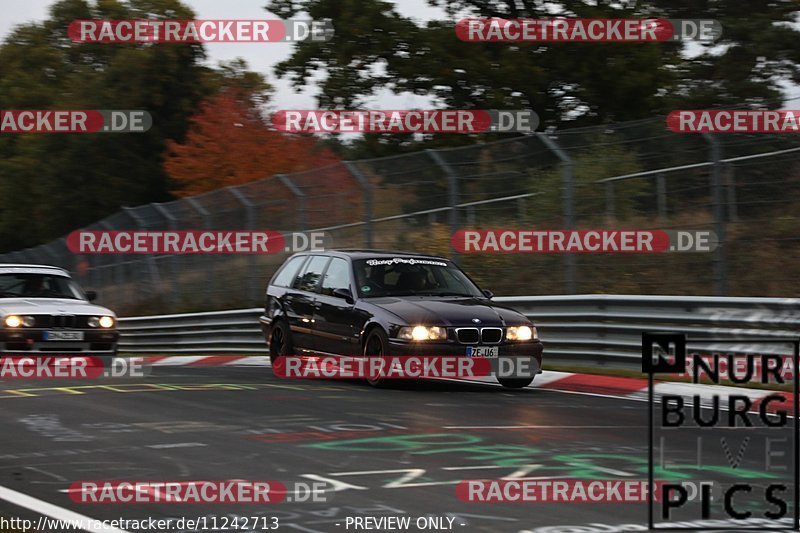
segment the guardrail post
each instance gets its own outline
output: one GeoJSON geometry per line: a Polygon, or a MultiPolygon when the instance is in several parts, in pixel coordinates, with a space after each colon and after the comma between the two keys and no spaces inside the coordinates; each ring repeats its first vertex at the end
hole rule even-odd
{"type": "MultiPolygon", "coordinates": [[[[449,222],[451,235],[455,233],[459,228],[459,215],[458,208],[460,192],[459,189],[459,178],[456,172],[452,168],[436,150],[428,149],[426,151],[436,164],[443,170],[448,183],[449,222]]],[[[458,264],[458,252],[451,246],[452,260],[458,264]]]]}
{"type": "Polygon", "coordinates": [[[719,243],[714,252],[713,262],[714,266],[714,275],[715,295],[720,296],[727,295],[727,269],[726,246],[726,228],[723,201],[722,178],[723,164],[721,160],[721,146],[718,139],[710,134],[704,133],[702,134],[710,146],[710,156],[713,163],[710,180],[715,230],[719,243]]]}
{"type": "Polygon", "coordinates": [[[298,205],[297,216],[298,216],[297,223],[299,227],[298,231],[305,231],[307,228],[307,214],[306,195],[295,183],[291,181],[287,175],[283,174],[275,175],[283,185],[287,187],[290,191],[297,199],[299,206],[298,205]]]}
{"type": "Polygon", "coordinates": [[[357,181],[363,190],[364,212],[364,235],[365,247],[369,248],[373,248],[373,196],[372,185],[364,174],[360,170],[355,162],[349,161],[343,161],[344,165],[357,181]]]}
{"type": "MultiPolygon", "coordinates": [[[[258,286],[256,282],[256,274],[258,271],[255,254],[248,254],[248,263],[247,290],[248,294],[246,300],[251,305],[263,303],[261,298],[257,298],[258,286]]],[[[232,186],[225,188],[245,207],[245,223],[248,230],[255,230],[255,215],[253,202],[242,193],[238,188],[232,186]]]]}
{"type": "MultiPolygon", "coordinates": [[[[562,182],[563,216],[565,229],[570,230],[575,229],[574,194],[574,164],[572,159],[566,151],[558,145],[554,139],[542,132],[537,132],[538,138],[562,161],[562,182]]],[[[576,294],[577,273],[576,260],[574,253],[567,253],[565,256],[565,288],[567,294],[576,294]]]]}

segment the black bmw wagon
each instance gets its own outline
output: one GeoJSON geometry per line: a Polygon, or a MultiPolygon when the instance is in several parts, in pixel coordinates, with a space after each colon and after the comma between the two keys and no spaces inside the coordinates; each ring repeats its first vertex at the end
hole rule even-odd
{"type": "Polygon", "coordinates": [[[493,302],[491,290],[482,290],[455,264],[446,258],[403,252],[359,250],[298,253],[288,258],[271,279],[266,292],[265,312],[259,319],[274,364],[282,355],[331,355],[351,357],[426,356],[453,356],[499,358],[530,358],[524,363],[532,370],[529,375],[497,378],[502,385],[513,388],[526,387],[541,368],[543,347],[533,323],[521,313],[493,302]]]}

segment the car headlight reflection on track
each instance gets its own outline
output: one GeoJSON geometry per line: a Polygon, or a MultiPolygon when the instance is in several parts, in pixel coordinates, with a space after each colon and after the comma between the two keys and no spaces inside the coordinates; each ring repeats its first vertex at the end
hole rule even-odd
{"type": "Polygon", "coordinates": [[[513,327],[510,327],[507,329],[506,336],[507,339],[513,341],[528,341],[534,338],[538,338],[538,334],[535,327],[523,326],[517,326],[513,327]]]}
{"type": "Polygon", "coordinates": [[[417,326],[400,328],[398,334],[398,338],[406,340],[418,341],[435,340],[442,340],[447,338],[447,333],[445,328],[441,327],[428,327],[419,325],[417,326]]]}

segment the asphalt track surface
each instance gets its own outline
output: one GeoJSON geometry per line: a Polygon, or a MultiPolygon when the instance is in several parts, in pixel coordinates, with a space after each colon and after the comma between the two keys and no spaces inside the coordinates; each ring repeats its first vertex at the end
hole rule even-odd
{"type": "MultiPolygon", "coordinates": [[[[103,380],[7,380],[0,382],[0,516],[37,519],[45,508],[54,517],[71,517],[70,512],[97,519],[194,518],[277,517],[280,532],[366,531],[347,524],[348,518],[410,517],[413,531],[418,517],[452,518],[452,529],[434,528],[429,530],[560,533],[589,533],[647,529],[647,503],[486,503],[461,501],[454,490],[459,480],[513,477],[646,480],[648,460],[648,403],[627,399],[535,389],[512,391],[490,384],[424,381],[402,383],[381,390],[356,381],[281,380],[264,367],[156,367],[147,378],[103,380]],[[145,504],[81,504],[72,501],[66,491],[72,482],[82,480],[227,480],[278,480],[293,488],[293,483],[324,483],[323,502],[295,501],[271,505],[145,504]]],[[[762,501],[761,487],[775,480],[790,485],[785,497],[792,507],[792,430],[755,428],[748,430],[665,429],[665,458],[671,465],[667,479],[716,480],[725,486],[737,480],[751,483],[758,498],[737,497],[737,503],[759,515],[772,507],[762,501]],[[773,447],[773,470],[779,462],[789,468],[766,473],[766,436],[790,439],[773,447]],[[702,436],[701,469],[697,469],[698,436],[702,436]]],[[[700,516],[696,504],[675,512],[673,520],[698,520],[700,516]]],[[[712,504],[712,518],[725,518],[718,498],[712,504]]],[[[267,531],[260,526],[226,531],[267,531]]]]}

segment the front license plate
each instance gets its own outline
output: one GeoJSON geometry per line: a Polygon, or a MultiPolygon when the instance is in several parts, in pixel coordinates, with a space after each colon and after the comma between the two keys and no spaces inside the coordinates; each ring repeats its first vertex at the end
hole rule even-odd
{"type": "Polygon", "coordinates": [[[497,358],[499,354],[499,348],[495,346],[496,347],[467,346],[466,356],[471,357],[478,357],[493,358],[497,358]]]}
{"type": "Polygon", "coordinates": [[[44,334],[44,341],[81,341],[85,338],[83,332],[79,331],[45,331],[44,334]]]}

